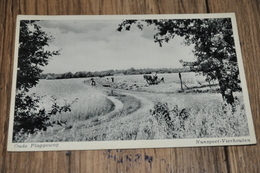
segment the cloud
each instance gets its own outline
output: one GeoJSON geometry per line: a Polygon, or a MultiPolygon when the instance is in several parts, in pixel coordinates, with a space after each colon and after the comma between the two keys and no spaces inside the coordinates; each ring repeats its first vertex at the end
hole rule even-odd
{"type": "Polygon", "coordinates": [[[103,29],[103,28],[108,26],[108,24],[112,23],[116,24],[114,26],[115,31],[117,27],[116,23],[117,24],[119,24],[120,21],[110,20],[98,20],[100,21],[94,20],[44,20],[38,22],[40,26],[51,29],[56,29],[60,30],[61,33],[67,33],[71,32],[78,33],[87,33],[90,31],[94,31],[98,32],[103,29]]]}
{"type": "Polygon", "coordinates": [[[120,32],[116,31],[119,21],[75,21],[55,21],[45,21],[40,23],[42,29],[54,36],[55,40],[50,44],[50,48],[56,50],[53,48],[61,49],[61,55],[50,60],[49,65],[44,68],[44,73],[51,72],[58,73],[82,71],[96,71],[112,69],[125,69],[133,67],[136,68],[161,68],[180,67],[179,59],[189,59],[193,56],[189,54],[191,48],[180,45],[181,39],[176,37],[176,38],[168,43],[163,44],[163,47],[159,47],[159,45],[153,41],[154,29],[146,27],[143,31],[136,27],[132,27],[131,31],[124,31],[120,32]]]}

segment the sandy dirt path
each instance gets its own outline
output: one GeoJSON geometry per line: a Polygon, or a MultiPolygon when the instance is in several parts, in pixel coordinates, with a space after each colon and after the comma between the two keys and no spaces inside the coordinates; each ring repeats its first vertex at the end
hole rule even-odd
{"type": "MultiPolygon", "coordinates": [[[[124,104],[115,97],[117,96],[107,96],[115,105],[115,110],[112,111],[112,113],[98,117],[100,123],[95,125],[94,124],[85,129],[85,134],[91,134],[91,136],[96,136],[97,140],[101,139],[106,141],[115,140],[144,140],[159,139],[166,135],[162,135],[160,131],[155,133],[150,130],[153,129],[159,129],[158,124],[152,119],[154,119],[150,113],[150,110],[154,108],[154,104],[159,98],[163,98],[165,95],[156,94],[154,93],[135,91],[129,90],[113,89],[113,93],[121,95],[127,95],[135,98],[139,100],[141,104],[140,108],[130,113],[126,113],[123,111],[121,111],[124,104]]],[[[99,88],[107,93],[111,93],[111,88],[99,88]]]]}
{"type": "MultiPolygon", "coordinates": [[[[153,101],[152,101],[145,96],[150,94],[152,93],[147,93],[131,91],[118,90],[114,90],[115,93],[117,93],[134,97],[139,100],[140,100],[141,104],[141,107],[135,111],[131,113],[126,115],[122,114],[120,116],[116,117],[110,121],[108,132],[106,137],[110,140],[112,139],[115,140],[127,140],[125,139],[131,140],[146,139],[148,138],[147,134],[145,134],[144,130],[146,126],[148,126],[150,116],[150,109],[152,109],[154,105],[153,101]]],[[[114,102],[115,105],[119,102],[114,102]]],[[[118,106],[119,107],[121,105],[116,105],[116,107],[118,106]]]]}
{"type": "Polygon", "coordinates": [[[123,103],[119,100],[112,96],[107,96],[107,98],[113,102],[115,106],[115,109],[111,112],[110,113],[110,114],[121,110],[123,107],[123,103]]]}

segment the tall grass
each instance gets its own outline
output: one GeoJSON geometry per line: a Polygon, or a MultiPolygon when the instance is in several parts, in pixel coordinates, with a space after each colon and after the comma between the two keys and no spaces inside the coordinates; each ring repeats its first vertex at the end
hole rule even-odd
{"type": "Polygon", "coordinates": [[[195,108],[191,108],[187,110],[184,108],[180,108],[176,105],[174,109],[169,109],[170,121],[166,120],[162,114],[158,116],[159,112],[157,110],[157,118],[154,114],[150,119],[151,123],[150,129],[154,134],[155,138],[160,139],[163,135],[163,138],[172,138],[170,139],[178,138],[182,139],[193,138],[204,138],[227,137],[237,137],[248,136],[249,132],[245,110],[243,104],[240,104],[238,100],[233,106],[227,104],[223,102],[211,102],[206,104],[200,109],[195,108]],[[184,118],[181,117],[183,112],[188,117],[184,118]]]}
{"type": "Polygon", "coordinates": [[[187,109],[181,105],[176,105],[170,104],[164,107],[164,109],[157,109],[161,107],[158,105],[156,111],[155,110],[156,105],[157,104],[164,105],[158,101],[155,106],[152,110],[153,113],[149,114],[149,111],[140,114],[128,116],[124,114],[125,111],[115,113],[106,119],[98,118],[94,118],[84,121],[80,124],[75,122],[72,126],[68,128],[64,127],[60,128],[54,127],[48,128],[46,132],[39,132],[38,134],[27,136],[25,142],[40,142],[80,141],[98,141],[121,140],[142,140],[165,139],[178,139],[201,138],[233,137],[249,136],[249,132],[245,110],[243,104],[237,101],[233,107],[220,101],[218,102],[210,102],[206,103],[199,109],[196,104],[187,109]],[[168,113],[170,120],[165,118],[165,113],[168,113]]]}
{"type": "MultiPolygon", "coordinates": [[[[132,117],[128,117],[127,115],[134,112],[141,106],[140,100],[137,99],[131,96],[123,95],[117,94],[119,93],[114,93],[115,97],[121,100],[124,106],[120,110],[111,112],[103,116],[97,116],[90,118],[86,120],[70,122],[65,126],[61,127],[56,125],[47,129],[47,131],[40,131],[37,133],[32,135],[28,135],[22,138],[21,142],[46,142],[83,141],[90,141],[111,140],[123,140],[130,139],[134,130],[132,130],[127,126],[122,126],[122,124],[126,124],[130,122],[126,120],[122,120],[122,118],[128,118],[132,119],[132,117]],[[127,129],[130,129],[131,133],[128,132],[127,129]],[[125,134],[128,133],[128,135],[125,134]]],[[[138,124],[135,125],[138,127],[138,124]]]]}
{"type": "MultiPolygon", "coordinates": [[[[59,114],[55,115],[50,118],[50,122],[60,121],[67,122],[67,123],[61,126],[55,124],[51,127],[48,127],[46,131],[39,131],[34,134],[24,134],[18,138],[17,138],[16,142],[50,142],[73,141],[82,141],[105,140],[113,140],[114,138],[113,134],[118,132],[113,128],[113,124],[118,122],[118,118],[123,117],[135,111],[140,108],[141,104],[139,100],[131,96],[114,93],[113,96],[114,97],[122,102],[122,108],[112,111],[115,107],[114,103],[111,100],[107,99],[106,93],[95,87],[90,87],[86,84],[76,81],[76,83],[66,83],[69,85],[76,86],[73,88],[78,88],[76,92],[68,90],[71,94],[66,97],[67,94],[59,93],[60,99],[61,97],[64,102],[70,99],[75,99],[71,105],[71,112],[59,114]]],[[[47,97],[48,95],[43,98],[47,99],[40,105],[47,107],[49,103],[47,97]]],[[[52,86],[52,93],[58,87],[54,85],[49,85],[50,89],[52,86]]],[[[58,81],[63,83],[65,81],[58,81]]],[[[117,136],[116,139],[120,139],[117,136]]],[[[61,104],[63,102],[60,100],[61,104]]]]}
{"type": "Polygon", "coordinates": [[[69,121],[74,122],[80,120],[85,120],[91,117],[96,116],[102,115],[107,113],[114,109],[114,105],[106,96],[103,92],[94,87],[92,87],[83,83],[83,79],[68,79],[66,80],[43,80],[38,84],[36,88],[32,88],[34,89],[29,92],[34,92],[40,96],[45,96],[41,103],[41,107],[45,107],[48,111],[52,103],[50,101],[52,97],[58,98],[57,99],[58,104],[64,104],[74,102],[71,106],[71,112],[61,114],[51,118],[54,119],[60,119],[69,121]]]}
{"type": "MultiPolygon", "coordinates": [[[[70,102],[76,100],[71,106],[72,112],[53,117],[52,121],[59,120],[68,121],[66,126],[55,126],[48,128],[46,132],[40,131],[36,134],[26,136],[20,141],[27,142],[82,141],[136,140],[157,139],[176,139],[199,138],[230,137],[248,136],[249,134],[245,110],[241,94],[233,93],[239,98],[233,107],[222,102],[221,95],[209,93],[198,94],[190,93],[186,94],[182,93],[175,93],[170,95],[165,93],[157,94],[142,93],[142,96],[157,104],[166,102],[168,103],[166,109],[170,118],[165,119],[164,111],[155,111],[156,107],[150,107],[151,113],[150,115],[149,108],[141,109],[148,106],[141,104],[140,100],[120,94],[114,93],[114,97],[118,99],[124,104],[122,110],[110,112],[114,106],[104,93],[96,88],[83,83],[84,79],[78,80],[57,80],[45,83],[43,89],[50,88],[51,91],[41,90],[41,82],[35,93],[42,93],[39,95],[53,95],[62,98],[61,102],[70,102]],[[183,115],[187,115],[185,119],[183,115]],[[157,116],[153,116],[157,113],[157,116]]],[[[114,82],[118,82],[117,79],[123,78],[119,76],[114,82]]],[[[43,106],[48,106],[46,102],[43,106]]],[[[135,78],[130,79],[135,81],[135,78]]]]}
{"type": "MultiPolygon", "coordinates": [[[[83,83],[83,79],[71,79],[69,80],[41,80],[37,87],[31,89],[30,92],[42,97],[39,107],[39,109],[51,110],[53,103],[57,103],[57,105],[66,105],[70,104],[71,112],[63,112],[59,114],[52,115],[49,120],[50,123],[59,121],[66,122],[66,125],[59,126],[54,125],[46,130],[49,132],[54,132],[51,134],[55,135],[56,132],[61,133],[61,130],[65,128],[72,128],[76,124],[82,121],[89,119],[93,117],[100,116],[107,114],[112,111],[115,107],[114,103],[110,100],[107,97],[103,92],[94,87],[89,86],[83,83]]],[[[20,142],[25,141],[29,142],[31,140],[38,140],[36,134],[31,135],[29,134],[19,137],[18,133],[16,142],[20,142]]],[[[43,131],[39,131],[39,133],[43,134],[43,131]]]]}

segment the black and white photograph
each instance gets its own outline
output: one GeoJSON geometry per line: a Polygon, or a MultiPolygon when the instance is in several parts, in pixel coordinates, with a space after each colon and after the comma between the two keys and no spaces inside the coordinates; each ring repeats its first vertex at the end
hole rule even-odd
{"type": "Polygon", "coordinates": [[[221,14],[163,15],[58,16],[17,16],[15,57],[9,129],[8,151],[39,151],[138,148],[148,148],[206,146],[247,145],[256,143],[245,77],[235,16],[232,12],[221,14]]]}

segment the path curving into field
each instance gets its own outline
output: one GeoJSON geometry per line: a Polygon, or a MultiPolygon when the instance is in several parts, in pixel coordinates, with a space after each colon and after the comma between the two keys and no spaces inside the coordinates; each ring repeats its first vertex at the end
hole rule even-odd
{"type": "Polygon", "coordinates": [[[119,111],[123,108],[123,103],[119,100],[112,96],[107,96],[107,98],[113,102],[115,106],[114,110],[111,112],[109,113],[113,113],[119,111]]]}
{"type": "MultiPolygon", "coordinates": [[[[131,96],[140,101],[141,105],[140,107],[128,115],[134,115],[137,117],[140,115],[149,114],[150,108],[151,110],[154,106],[154,102],[148,97],[146,96],[150,95],[154,95],[154,93],[150,93],[144,92],[127,90],[117,89],[113,89],[115,93],[117,93],[121,95],[131,96]]],[[[115,105],[115,109],[111,112],[116,112],[120,111],[124,107],[124,103],[123,103],[114,96],[112,96],[108,95],[107,98],[111,100],[115,105]]],[[[110,89],[104,88],[100,88],[104,91],[106,91],[110,92],[110,89]]]]}
{"type": "MultiPolygon", "coordinates": [[[[144,115],[149,115],[150,113],[150,108],[151,110],[154,106],[154,104],[153,100],[150,100],[150,98],[146,96],[151,94],[153,93],[148,93],[136,91],[128,91],[117,89],[119,90],[113,90],[117,93],[122,94],[120,95],[125,95],[133,97],[138,100],[140,101],[141,105],[140,107],[131,113],[126,116],[125,118],[130,120],[131,119],[136,118],[141,120],[144,115]],[[141,118],[140,116],[141,114],[141,118]]],[[[118,100],[116,99],[114,98],[114,100],[118,100]]],[[[115,104],[117,104],[116,102],[115,104]]]]}
{"type": "Polygon", "coordinates": [[[153,108],[153,104],[154,105],[152,101],[146,97],[147,93],[137,92],[133,92],[129,91],[127,92],[123,92],[123,94],[131,96],[137,98],[135,99],[139,99],[141,102],[141,106],[137,111],[137,113],[148,113],[151,108],[153,108]]]}
{"type": "MultiPolygon", "coordinates": [[[[157,127],[151,115],[150,110],[154,108],[154,104],[158,97],[160,98],[161,96],[157,94],[144,92],[127,90],[117,89],[113,89],[115,96],[108,95],[107,98],[111,100],[115,105],[115,109],[111,112],[103,116],[98,117],[98,124],[95,124],[96,121],[91,121],[89,126],[85,129],[84,134],[92,134],[88,138],[92,140],[92,137],[98,140],[110,141],[111,140],[139,140],[161,138],[162,136],[161,134],[163,130],[157,131],[162,127],[157,127]],[[119,96],[125,96],[134,97],[135,99],[131,100],[129,104],[117,98],[119,96]],[[137,99],[139,103],[139,107],[129,112],[125,110],[131,109],[133,105],[131,101],[136,102],[137,99]]],[[[106,93],[110,93],[111,88],[99,88],[106,93]]]]}

